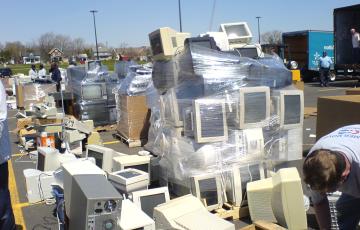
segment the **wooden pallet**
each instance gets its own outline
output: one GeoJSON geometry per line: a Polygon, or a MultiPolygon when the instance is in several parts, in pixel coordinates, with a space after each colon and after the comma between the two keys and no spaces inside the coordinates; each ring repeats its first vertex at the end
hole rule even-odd
{"type": "Polygon", "coordinates": [[[95,131],[100,132],[112,131],[116,130],[116,124],[114,124],[110,125],[98,126],[94,128],[95,131]]]}
{"type": "Polygon", "coordinates": [[[223,219],[229,219],[236,220],[245,217],[249,216],[249,210],[247,206],[241,207],[232,205],[228,203],[225,203],[222,208],[217,209],[212,212],[223,219]]]}
{"type": "Polygon", "coordinates": [[[137,147],[141,147],[145,141],[146,140],[131,140],[121,134],[122,133],[116,132],[118,133],[113,134],[113,136],[124,143],[128,145],[129,148],[137,147]]]}
{"type": "Polygon", "coordinates": [[[242,228],[239,230],[286,230],[286,229],[274,223],[258,220],[260,221],[256,221],[255,223],[242,228]]]}

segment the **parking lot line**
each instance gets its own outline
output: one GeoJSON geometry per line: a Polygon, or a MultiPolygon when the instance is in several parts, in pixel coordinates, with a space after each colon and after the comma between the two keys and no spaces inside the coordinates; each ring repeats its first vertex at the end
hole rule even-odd
{"type": "Polygon", "coordinates": [[[110,142],[105,142],[102,144],[106,145],[115,144],[121,142],[119,141],[108,141],[110,142]]]}
{"type": "Polygon", "coordinates": [[[9,162],[8,160],[9,172],[9,189],[11,196],[11,200],[13,208],[14,215],[17,226],[18,225],[22,226],[22,230],[26,230],[26,227],[24,218],[22,210],[22,206],[19,206],[20,202],[19,199],[19,195],[16,183],[16,180],[14,172],[13,167],[11,160],[9,162]]]}

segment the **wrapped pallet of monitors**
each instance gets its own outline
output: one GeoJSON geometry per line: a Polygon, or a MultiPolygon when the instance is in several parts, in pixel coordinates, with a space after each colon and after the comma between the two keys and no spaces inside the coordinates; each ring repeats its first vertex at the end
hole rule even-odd
{"type": "Polygon", "coordinates": [[[75,115],[81,120],[93,120],[95,126],[112,124],[116,123],[116,107],[115,96],[113,93],[113,89],[118,85],[120,81],[117,75],[108,71],[106,66],[98,64],[100,65],[89,65],[89,69],[82,66],[69,67],[67,70],[67,88],[73,93],[75,100],[75,115]]]}
{"type": "Polygon", "coordinates": [[[148,101],[155,101],[159,103],[149,103],[151,110],[156,112],[152,113],[148,144],[144,147],[161,158],[160,162],[161,170],[161,183],[168,184],[172,193],[179,196],[190,192],[201,199],[206,201],[209,210],[219,207],[225,202],[231,202],[238,206],[243,203],[242,200],[247,182],[264,178],[267,172],[266,167],[271,163],[302,159],[302,135],[304,99],[303,92],[292,86],[291,72],[286,69],[281,60],[268,55],[259,59],[244,58],[235,52],[226,52],[195,45],[185,40],[185,49],[170,60],[154,62],[153,81],[152,90],[148,90],[148,101]],[[156,97],[152,91],[158,92],[156,97]]]}

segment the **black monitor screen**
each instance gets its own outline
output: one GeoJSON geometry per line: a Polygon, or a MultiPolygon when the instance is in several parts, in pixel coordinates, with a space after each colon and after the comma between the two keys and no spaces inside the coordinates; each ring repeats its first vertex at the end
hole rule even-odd
{"type": "Polygon", "coordinates": [[[140,170],[144,172],[147,172],[148,174],[149,170],[149,164],[138,164],[136,165],[137,164],[133,165],[125,166],[124,169],[126,169],[131,168],[140,170]]]}
{"type": "Polygon", "coordinates": [[[161,34],[159,33],[155,35],[150,37],[150,43],[153,55],[155,55],[163,53],[163,49],[161,39],[161,34]]]}
{"type": "Polygon", "coordinates": [[[45,155],[40,153],[38,153],[37,166],[37,170],[44,171],[45,165],[45,155]]]}
{"type": "Polygon", "coordinates": [[[210,137],[221,137],[225,136],[224,123],[224,116],[222,104],[218,103],[214,103],[212,104],[201,104],[199,105],[201,124],[201,137],[205,138],[210,137]]]}
{"type": "Polygon", "coordinates": [[[208,206],[214,205],[218,204],[218,193],[217,189],[216,178],[211,178],[207,179],[199,180],[199,184],[200,196],[201,199],[206,199],[206,202],[208,206]]]}
{"type": "Polygon", "coordinates": [[[250,92],[248,93],[244,93],[244,123],[255,123],[260,122],[266,119],[266,107],[267,109],[266,100],[266,93],[264,92],[250,92]]]}
{"type": "Polygon", "coordinates": [[[131,178],[141,175],[140,173],[133,171],[126,171],[124,172],[118,172],[120,173],[116,174],[120,176],[129,179],[127,178],[131,178]]]}
{"type": "Polygon", "coordinates": [[[257,49],[255,48],[236,48],[236,50],[240,52],[241,56],[244,57],[254,58],[258,57],[257,49]]]}
{"type": "Polygon", "coordinates": [[[290,124],[299,124],[301,119],[301,100],[300,95],[285,95],[284,102],[285,111],[284,112],[284,123],[285,125],[290,124]]]}
{"type": "Polygon", "coordinates": [[[154,208],[158,205],[166,202],[165,194],[163,193],[159,193],[161,194],[157,194],[145,196],[140,197],[141,207],[141,208],[146,214],[152,218],[153,216],[153,212],[154,208]]]}
{"type": "Polygon", "coordinates": [[[96,165],[101,168],[102,168],[103,162],[103,154],[99,152],[97,152],[93,150],[90,150],[89,148],[88,153],[88,157],[94,157],[95,159],[96,165]]]}

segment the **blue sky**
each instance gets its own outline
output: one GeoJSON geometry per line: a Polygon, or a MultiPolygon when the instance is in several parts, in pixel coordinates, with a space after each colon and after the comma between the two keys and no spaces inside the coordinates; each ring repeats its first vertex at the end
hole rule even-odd
{"type": "MultiPolygon", "coordinates": [[[[178,0],[109,0],[105,1],[95,0],[68,0],[56,1],[38,0],[34,1],[6,0],[0,0],[2,10],[0,24],[1,31],[0,44],[9,41],[20,41],[25,43],[34,41],[41,35],[47,32],[52,32],[69,36],[73,38],[82,37],[88,44],[94,44],[94,34],[92,16],[88,10],[95,9],[99,11],[96,15],[98,42],[117,47],[124,43],[133,46],[149,45],[148,34],[157,28],[167,26],[179,31],[178,0]]],[[[353,0],[254,0],[249,1],[237,0],[216,0],[213,22],[212,31],[217,31],[221,23],[243,21],[247,21],[255,39],[257,36],[257,21],[256,16],[261,16],[260,23],[261,33],[273,30],[279,30],[285,32],[310,29],[317,30],[332,30],[333,22],[332,16],[334,8],[356,4],[360,2],[353,0]]],[[[184,32],[189,32],[194,36],[209,31],[211,14],[214,0],[181,0],[182,12],[182,26],[184,32]]]]}

